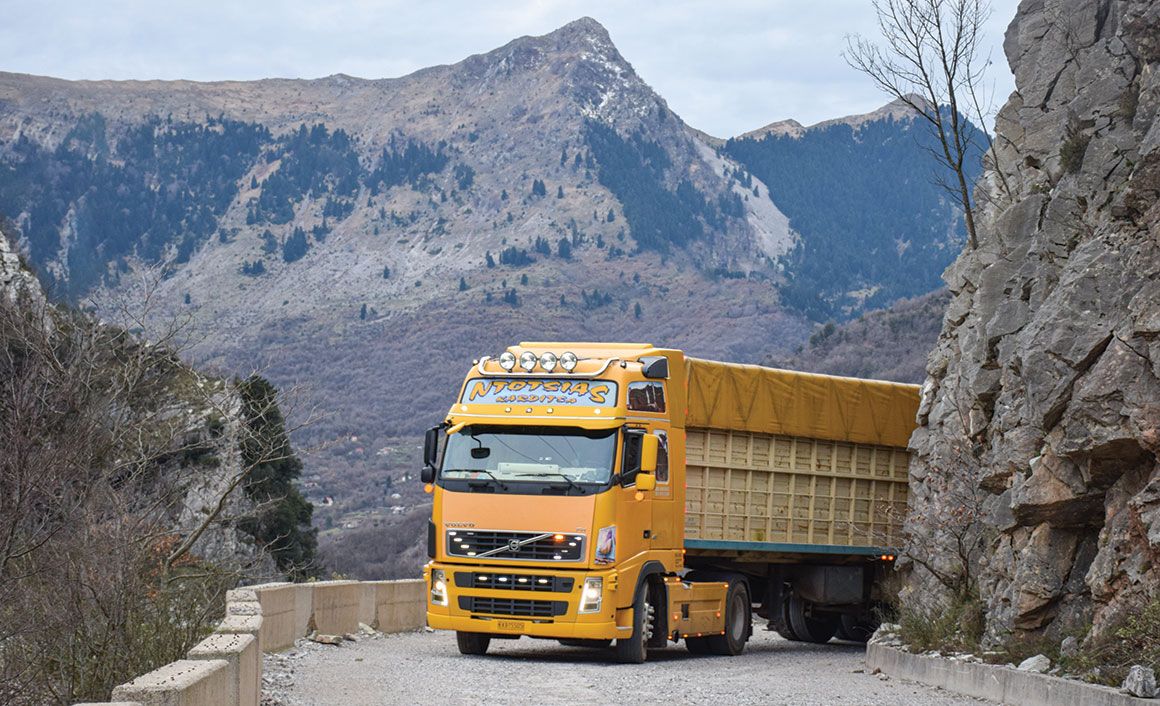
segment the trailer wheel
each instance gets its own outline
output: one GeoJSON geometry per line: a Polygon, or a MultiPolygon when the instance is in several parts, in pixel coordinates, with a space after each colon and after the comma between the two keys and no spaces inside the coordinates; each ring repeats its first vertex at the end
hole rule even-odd
{"type": "Polygon", "coordinates": [[[597,649],[601,649],[609,647],[612,643],[612,639],[561,639],[557,641],[562,645],[572,647],[579,647],[597,649]]]}
{"type": "Polygon", "coordinates": [[[834,635],[838,628],[839,624],[838,616],[813,614],[810,610],[810,604],[795,593],[790,598],[788,604],[789,622],[794,632],[801,640],[820,644],[828,642],[834,635]]]}
{"type": "Polygon", "coordinates": [[[781,614],[779,622],[771,623],[772,627],[777,631],[780,636],[789,641],[803,641],[793,629],[789,611],[789,601],[786,599],[782,601],[780,608],[781,614]]]}
{"type": "Polygon", "coordinates": [[[633,605],[633,635],[629,638],[617,638],[615,648],[618,661],[622,663],[635,664],[640,664],[646,661],[647,655],[648,642],[651,637],[653,622],[653,608],[649,601],[649,587],[646,581],[639,589],[633,605]]]}
{"type": "Polygon", "coordinates": [[[484,655],[487,651],[491,638],[487,634],[458,631],[456,633],[457,645],[460,653],[466,655],[484,655]]]}
{"type": "Polygon", "coordinates": [[[710,652],[719,655],[735,656],[743,652],[750,633],[751,625],[751,604],[748,589],[744,580],[736,576],[728,579],[729,585],[725,601],[724,634],[705,637],[710,652]]]}
{"type": "Polygon", "coordinates": [[[879,621],[871,617],[842,614],[840,618],[840,622],[837,628],[837,635],[840,639],[863,643],[867,643],[879,626],[879,621]]]}

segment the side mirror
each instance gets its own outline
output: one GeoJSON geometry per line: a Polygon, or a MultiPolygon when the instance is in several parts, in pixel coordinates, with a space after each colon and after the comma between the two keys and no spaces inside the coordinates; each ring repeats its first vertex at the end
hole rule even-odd
{"type": "Polygon", "coordinates": [[[430,428],[426,431],[424,440],[423,467],[420,475],[423,483],[430,483],[434,481],[436,469],[435,467],[438,459],[438,452],[439,436],[442,430],[442,426],[438,426],[430,428]]]}
{"type": "Polygon", "coordinates": [[[639,491],[651,491],[655,490],[657,483],[655,474],[642,472],[636,475],[635,481],[636,489],[639,491]]]}
{"type": "Polygon", "coordinates": [[[653,434],[645,434],[642,439],[640,465],[640,469],[641,474],[654,474],[657,468],[657,464],[659,445],[659,440],[657,436],[653,434]]]}

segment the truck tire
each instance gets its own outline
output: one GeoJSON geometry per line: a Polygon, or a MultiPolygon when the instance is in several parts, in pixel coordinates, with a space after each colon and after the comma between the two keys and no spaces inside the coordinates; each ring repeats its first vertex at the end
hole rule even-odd
{"type": "Polygon", "coordinates": [[[725,601],[724,622],[724,634],[705,637],[710,653],[727,656],[736,656],[743,652],[751,631],[751,603],[746,582],[738,576],[730,577],[725,601]]]}
{"type": "Polygon", "coordinates": [[[791,641],[800,641],[802,640],[793,629],[789,614],[789,602],[786,598],[782,603],[780,607],[781,614],[780,621],[776,622],[771,621],[771,625],[778,634],[785,639],[791,641]]]}
{"type": "Polygon", "coordinates": [[[561,639],[557,641],[562,645],[572,647],[579,647],[597,649],[601,649],[609,647],[612,643],[612,639],[561,639]]]}
{"type": "Polygon", "coordinates": [[[653,624],[653,608],[649,601],[649,587],[646,581],[639,589],[633,605],[633,635],[629,638],[618,638],[615,645],[617,660],[622,663],[631,664],[640,664],[646,661],[647,657],[648,642],[650,638],[653,624]]]}
{"type": "Polygon", "coordinates": [[[859,616],[844,614],[840,616],[840,620],[836,633],[840,639],[866,644],[879,626],[879,621],[869,616],[859,616]]]}
{"type": "Polygon", "coordinates": [[[810,614],[810,604],[795,593],[790,598],[788,603],[789,623],[793,630],[800,640],[822,644],[828,642],[834,635],[838,628],[839,622],[837,615],[824,615],[810,614]]]}
{"type": "Polygon", "coordinates": [[[487,652],[491,639],[487,634],[458,631],[456,633],[457,645],[460,653],[466,655],[483,655],[487,652]]]}

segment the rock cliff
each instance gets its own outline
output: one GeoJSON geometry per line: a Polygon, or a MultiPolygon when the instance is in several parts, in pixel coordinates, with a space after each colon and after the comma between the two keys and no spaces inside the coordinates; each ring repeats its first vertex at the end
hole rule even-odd
{"type": "Polygon", "coordinates": [[[944,275],[953,295],[938,343],[929,357],[911,473],[916,490],[907,524],[915,563],[909,587],[919,592],[940,586],[934,575],[968,577],[986,607],[986,641],[995,644],[1012,635],[1058,634],[1090,624],[1097,635],[1156,594],[1160,577],[1160,221],[1160,4],[1138,0],[1023,0],[1003,44],[1018,87],[997,116],[997,153],[980,188],[984,224],[978,249],[965,251],[944,275]]]}

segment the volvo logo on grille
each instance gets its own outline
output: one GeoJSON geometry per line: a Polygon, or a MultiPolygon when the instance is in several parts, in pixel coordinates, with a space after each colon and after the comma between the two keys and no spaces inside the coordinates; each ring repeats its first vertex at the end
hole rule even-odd
{"type": "Polygon", "coordinates": [[[513,539],[508,542],[508,549],[513,552],[515,552],[519,550],[521,546],[521,542],[519,540],[513,539]]]}

